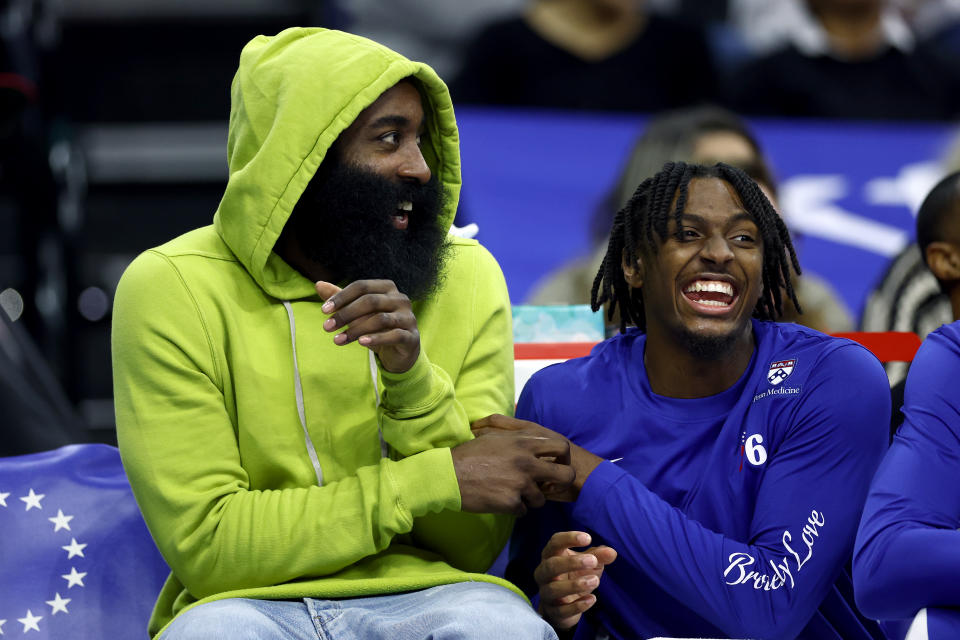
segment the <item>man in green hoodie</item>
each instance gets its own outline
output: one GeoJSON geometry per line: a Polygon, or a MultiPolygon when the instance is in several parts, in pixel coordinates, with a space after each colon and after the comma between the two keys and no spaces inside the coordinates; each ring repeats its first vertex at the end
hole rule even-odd
{"type": "Polygon", "coordinates": [[[233,85],[228,150],[230,178],[213,223],[139,255],[123,276],[114,301],[113,352],[118,437],[126,471],[151,533],[172,570],[155,606],[149,632],[166,640],[189,638],[366,638],[555,637],[511,583],[485,573],[510,533],[511,515],[544,504],[543,492],[573,482],[567,441],[523,433],[472,437],[469,424],[490,414],[513,412],[511,315],[503,276],[491,255],[474,241],[449,237],[460,185],[458,135],[447,89],[432,70],[362,38],[323,29],[289,29],[273,37],[257,37],[245,47],[233,85]]]}

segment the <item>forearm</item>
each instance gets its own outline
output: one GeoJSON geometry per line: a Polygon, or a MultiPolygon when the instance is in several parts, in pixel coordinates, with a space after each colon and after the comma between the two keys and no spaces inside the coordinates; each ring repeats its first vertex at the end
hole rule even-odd
{"type": "Polygon", "coordinates": [[[235,589],[282,583],[299,578],[328,575],[387,548],[396,535],[409,532],[418,516],[458,507],[459,500],[448,449],[437,449],[400,461],[381,460],[378,465],[358,469],[354,475],[328,485],[260,491],[247,489],[239,482],[220,484],[214,479],[204,482],[200,477],[186,484],[179,478],[131,467],[131,482],[145,518],[167,562],[177,576],[194,596],[201,597],[235,589]]]}
{"type": "Polygon", "coordinates": [[[894,619],[911,617],[924,607],[960,607],[960,583],[956,580],[960,572],[960,532],[953,529],[947,530],[913,524],[898,527],[879,536],[871,543],[883,553],[871,554],[870,566],[861,566],[858,559],[855,568],[855,585],[857,604],[866,615],[877,619],[894,619]]]}
{"type": "Polygon", "coordinates": [[[380,370],[384,386],[378,416],[385,441],[403,457],[437,447],[453,447],[472,438],[465,410],[457,398],[449,375],[441,368],[430,362],[425,351],[421,350],[419,358],[410,370],[401,374],[395,374],[380,370]]]}
{"type": "Polygon", "coordinates": [[[808,510],[803,518],[798,514],[788,526],[764,527],[765,533],[747,543],[710,530],[650,492],[639,481],[608,463],[597,468],[588,480],[574,510],[575,525],[588,526],[620,553],[620,562],[628,563],[649,577],[666,592],[732,637],[793,637],[802,629],[827,591],[852,544],[856,515],[839,513],[834,507],[823,507],[823,512],[808,510]],[[804,534],[804,528],[816,534],[804,534]]]}

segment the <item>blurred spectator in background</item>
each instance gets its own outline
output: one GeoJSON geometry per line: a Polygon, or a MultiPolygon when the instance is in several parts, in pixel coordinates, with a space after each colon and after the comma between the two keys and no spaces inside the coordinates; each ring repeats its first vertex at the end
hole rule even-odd
{"type": "MultiPolygon", "coordinates": [[[[893,301],[902,303],[904,308],[897,314],[925,322],[925,330],[921,335],[924,339],[932,331],[949,322],[960,320],[960,171],[955,171],[939,182],[931,191],[922,204],[916,219],[917,241],[898,257],[894,264],[902,269],[907,267],[923,269],[927,278],[922,280],[914,274],[899,292],[903,299],[893,301]],[[936,293],[926,291],[931,280],[937,288],[936,293]],[[931,307],[927,310],[913,302],[919,300],[925,302],[931,307]],[[909,261],[918,260],[917,268],[909,261]]],[[[892,388],[891,439],[904,421],[903,406],[906,380],[900,379],[892,388]]]]}
{"type": "MultiPolygon", "coordinates": [[[[883,276],[870,294],[861,319],[860,331],[903,331],[915,333],[923,340],[928,334],[958,317],[952,308],[951,302],[942,285],[927,266],[925,257],[916,241],[909,244],[891,260],[890,264],[883,276]]],[[[905,379],[910,362],[887,362],[885,366],[892,388],[893,399],[890,432],[892,437],[904,420],[902,409],[905,379]]],[[[942,176],[960,171],[960,133],[957,133],[947,152],[942,167],[942,176]]],[[[917,225],[922,223],[917,213],[917,225]]]]}
{"type": "Polygon", "coordinates": [[[534,0],[521,17],[500,21],[487,27],[469,47],[464,68],[451,88],[455,102],[580,109],[655,111],[709,101],[717,95],[716,79],[704,33],[700,29],[648,12],[643,0],[534,0]]]}
{"type": "MultiPolygon", "coordinates": [[[[741,168],[760,185],[772,203],[776,206],[776,187],[772,172],[756,138],[743,120],[733,113],[719,107],[705,106],[670,112],[652,120],[635,144],[618,182],[594,213],[591,223],[591,238],[596,247],[590,256],[573,260],[545,278],[535,289],[526,302],[533,304],[588,304],[594,277],[606,252],[608,239],[604,232],[611,227],[616,212],[627,202],[637,185],[646,178],[658,172],[667,161],[686,161],[709,165],[720,161],[741,168]]],[[[803,311],[801,316],[790,301],[785,301],[782,321],[797,322],[824,332],[850,331],[853,327],[852,316],[838,296],[825,281],[811,274],[805,274],[793,282],[803,311]]]]}
{"type": "Polygon", "coordinates": [[[444,78],[454,78],[462,66],[465,44],[470,42],[484,26],[495,20],[521,13],[528,0],[390,0],[341,0],[347,30],[374,40],[383,44],[413,60],[420,60],[429,64],[444,78]]]}
{"type": "MultiPolygon", "coordinates": [[[[871,485],[857,539],[854,563],[854,582],[857,604],[872,619],[907,619],[926,607],[954,608],[960,604],[956,577],[960,567],[960,516],[960,495],[956,481],[960,473],[960,396],[957,392],[957,379],[960,374],[960,171],[941,180],[926,197],[917,218],[917,238],[925,262],[951,301],[953,321],[930,334],[916,355],[907,378],[903,407],[904,421],[871,485]]],[[[921,633],[909,638],[955,638],[958,632],[958,617],[956,611],[928,611],[921,633]],[[952,622],[948,631],[943,622],[952,622]]]]}
{"type": "MultiPolygon", "coordinates": [[[[805,0],[727,0],[727,19],[731,28],[737,32],[744,45],[756,55],[767,54],[788,44],[796,27],[796,21],[808,21],[809,15],[805,0]]],[[[904,20],[918,38],[941,42],[952,41],[952,37],[960,23],[960,0],[890,0],[885,12],[899,14],[892,17],[895,21],[904,20]]]]}
{"type": "MultiPolygon", "coordinates": [[[[733,105],[744,113],[793,117],[889,119],[947,119],[960,115],[960,62],[926,41],[918,41],[899,10],[886,0],[807,0],[793,5],[784,5],[778,23],[784,27],[782,47],[747,64],[736,76],[731,88],[733,105]]],[[[747,31],[763,29],[747,24],[747,31]]]]}

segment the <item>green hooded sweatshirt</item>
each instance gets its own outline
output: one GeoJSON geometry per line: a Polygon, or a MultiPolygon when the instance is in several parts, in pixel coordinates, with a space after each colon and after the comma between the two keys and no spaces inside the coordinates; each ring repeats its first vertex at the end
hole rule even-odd
{"type": "Polygon", "coordinates": [[[149,629],[156,636],[175,615],[194,604],[230,597],[281,599],[351,597],[393,593],[464,581],[487,581],[519,591],[506,581],[484,574],[505,542],[512,520],[507,517],[463,513],[450,448],[471,438],[469,423],[492,413],[510,414],[513,408],[513,360],[509,303],[503,275],[491,255],[475,241],[455,239],[444,282],[431,299],[413,303],[421,338],[420,358],[408,372],[394,375],[381,369],[370,351],[356,343],[339,347],[321,326],[326,318],[312,284],[272,251],[293,208],[334,140],[363,110],[402,78],[415,77],[423,94],[428,123],[423,155],[449,196],[440,224],[451,225],[461,184],[458,133],[447,88],[431,69],[365,39],[334,31],[296,28],[253,40],[244,48],[233,84],[228,147],[230,177],[212,226],[197,229],[140,255],[126,271],[116,292],[112,340],[117,429],[121,453],[133,491],[154,539],[172,571],[158,599],[149,629]]]}

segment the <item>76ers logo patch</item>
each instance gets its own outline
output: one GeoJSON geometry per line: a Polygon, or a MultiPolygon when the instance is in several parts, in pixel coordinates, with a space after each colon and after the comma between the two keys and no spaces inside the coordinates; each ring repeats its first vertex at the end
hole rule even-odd
{"type": "Polygon", "coordinates": [[[791,375],[796,365],[796,358],[776,361],[771,363],[767,379],[773,385],[778,385],[791,375]]]}

